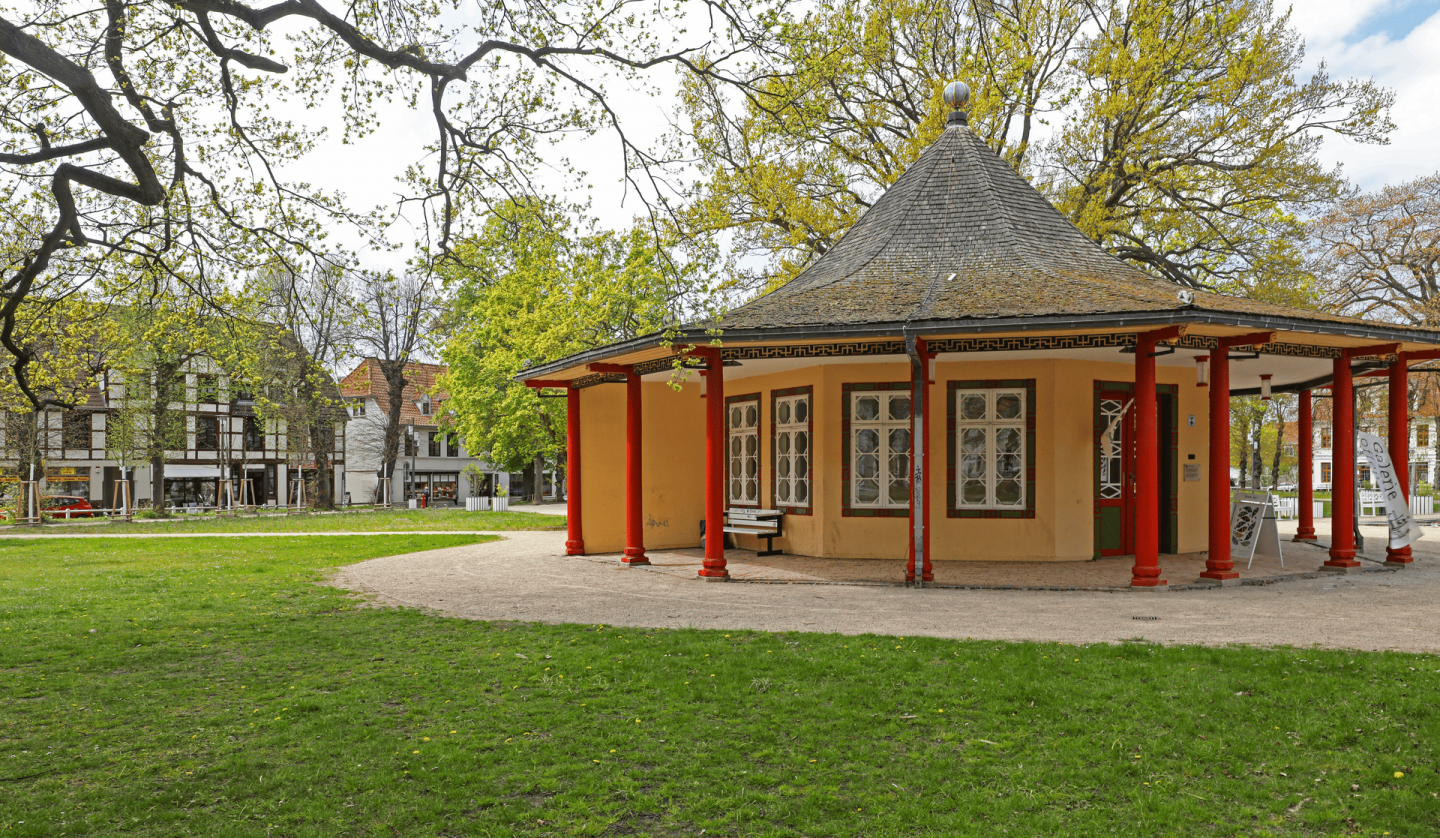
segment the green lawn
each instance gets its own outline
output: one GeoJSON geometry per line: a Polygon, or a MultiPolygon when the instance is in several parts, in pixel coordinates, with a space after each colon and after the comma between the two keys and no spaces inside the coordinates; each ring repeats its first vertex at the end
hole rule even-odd
{"type": "Polygon", "coordinates": [[[566,527],[565,516],[520,512],[466,512],[462,510],[396,510],[328,513],[272,513],[235,517],[208,515],[180,515],[161,521],[138,519],[129,523],[123,521],[101,524],[55,522],[57,533],[103,534],[108,533],[144,534],[194,532],[337,532],[408,531],[500,531],[557,529],[566,527]]]}
{"type": "Polygon", "coordinates": [[[924,639],[466,622],[412,611],[370,608],[315,581],[327,567],[376,555],[474,541],[459,535],[252,540],[13,542],[0,547],[0,831],[7,835],[699,835],[1217,835],[1434,835],[1440,832],[1436,656],[1319,651],[1015,644],[924,639]]]}

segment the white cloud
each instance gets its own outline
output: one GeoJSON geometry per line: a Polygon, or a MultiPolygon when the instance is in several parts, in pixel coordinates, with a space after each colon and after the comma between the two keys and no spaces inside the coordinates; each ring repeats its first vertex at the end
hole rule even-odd
{"type": "MultiPolygon", "coordinates": [[[[1440,90],[1440,8],[1434,8],[1412,29],[1395,40],[1386,31],[1356,39],[1368,19],[1400,5],[1381,3],[1362,4],[1363,13],[1349,11],[1345,4],[1319,2],[1296,7],[1294,22],[1309,44],[1308,57],[1313,64],[1324,58],[1334,78],[1370,78],[1396,92],[1392,116],[1396,126],[1388,146],[1363,145],[1329,138],[1321,154],[1326,163],[1343,165],[1349,178],[1366,190],[1431,174],[1440,169],[1440,159],[1435,138],[1440,135],[1440,110],[1435,107],[1436,92],[1440,90]]],[[[1413,8],[1405,11],[1418,18],[1413,8]]]]}

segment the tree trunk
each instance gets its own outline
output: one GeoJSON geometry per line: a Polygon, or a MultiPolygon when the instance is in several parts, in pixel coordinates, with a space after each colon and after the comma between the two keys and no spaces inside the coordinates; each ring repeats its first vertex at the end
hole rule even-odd
{"type": "Polygon", "coordinates": [[[380,361],[379,365],[387,385],[387,418],[384,434],[381,459],[383,476],[391,479],[391,495],[392,499],[397,495],[393,480],[396,462],[399,456],[400,418],[404,389],[408,381],[404,378],[405,361],[380,361]]]}
{"type": "MultiPolygon", "coordinates": [[[[172,447],[173,417],[170,405],[173,400],[177,378],[180,374],[181,364],[172,361],[156,364],[154,371],[154,385],[151,415],[150,443],[148,452],[151,469],[152,495],[152,509],[161,514],[165,514],[164,486],[165,456],[167,451],[172,447]]],[[[184,425],[180,429],[180,447],[184,447],[184,425]]]]}
{"type": "Polygon", "coordinates": [[[335,507],[333,468],[332,460],[335,441],[335,420],[330,414],[334,408],[327,406],[321,408],[321,415],[311,427],[311,441],[315,454],[317,483],[314,501],[317,508],[331,509],[335,507]]]}
{"type": "Polygon", "coordinates": [[[544,460],[542,455],[536,454],[531,465],[535,475],[532,485],[532,495],[531,499],[534,504],[541,504],[544,500],[544,460]]]}
{"type": "Polygon", "coordinates": [[[1283,412],[1277,422],[1277,440],[1272,462],[1272,490],[1278,491],[1284,446],[1286,423],[1283,412]]]}
{"type": "MultiPolygon", "coordinates": [[[[25,413],[11,414],[6,431],[7,441],[13,440],[17,457],[17,480],[22,481],[31,481],[33,473],[35,481],[43,478],[42,438],[39,424],[45,415],[34,410],[25,413]]],[[[29,515],[29,492],[31,487],[22,487],[17,493],[15,508],[20,518],[29,515]]]]}

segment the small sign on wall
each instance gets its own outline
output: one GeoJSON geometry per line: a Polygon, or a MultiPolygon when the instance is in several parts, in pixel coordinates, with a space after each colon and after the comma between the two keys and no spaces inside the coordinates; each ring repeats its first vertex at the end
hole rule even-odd
{"type": "Polygon", "coordinates": [[[1201,480],[1201,472],[1199,464],[1190,464],[1188,463],[1183,465],[1183,481],[1190,482],[1197,482],[1201,480]]]}

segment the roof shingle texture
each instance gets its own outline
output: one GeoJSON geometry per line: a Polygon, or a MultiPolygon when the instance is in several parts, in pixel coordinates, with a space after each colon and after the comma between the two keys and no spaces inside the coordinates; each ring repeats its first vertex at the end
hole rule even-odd
{"type": "MultiPolygon", "coordinates": [[[[418,426],[437,425],[437,417],[443,414],[443,404],[448,398],[448,393],[436,389],[436,381],[448,368],[444,365],[410,362],[405,365],[404,376],[407,382],[403,390],[403,400],[400,413],[400,424],[414,424],[418,426]],[[425,393],[432,393],[431,415],[422,415],[417,405],[425,393]]],[[[371,357],[365,359],[340,382],[340,392],[347,397],[369,397],[374,398],[381,413],[388,413],[388,388],[378,359],[371,357]]]]}
{"type": "Polygon", "coordinates": [[[772,292],[731,311],[719,324],[723,330],[855,325],[915,321],[1195,309],[1344,322],[1347,318],[1206,292],[1196,292],[1193,306],[1181,302],[1175,285],[1122,262],[1088,238],[969,129],[953,122],[831,249],[796,278],[772,292]]]}

